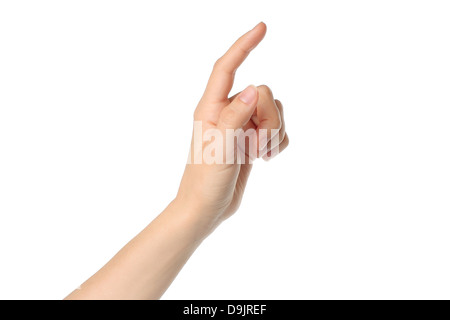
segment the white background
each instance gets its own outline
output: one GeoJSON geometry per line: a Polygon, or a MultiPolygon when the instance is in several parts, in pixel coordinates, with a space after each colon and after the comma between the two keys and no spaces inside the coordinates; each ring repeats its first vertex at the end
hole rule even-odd
{"type": "Polygon", "coordinates": [[[266,38],[238,71],[233,94],[251,84],[268,84],[285,107],[291,146],[274,161],[256,163],[241,210],[202,244],[163,298],[170,299],[289,299],[450,298],[450,44],[450,6],[448,1],[105,1],[1,1],[0,6],[0,299],[62,299],[109,260],[123,245],[150,222],[174,198],[187,156],[193,113],[215,60],[243,33],[262,20],[269,26],[266,38]]]}

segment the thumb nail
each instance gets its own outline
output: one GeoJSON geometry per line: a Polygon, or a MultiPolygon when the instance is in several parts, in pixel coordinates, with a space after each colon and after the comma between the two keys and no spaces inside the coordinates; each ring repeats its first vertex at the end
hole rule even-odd
{"type": "Polygon", "coordinates": [[[257,90],[255,86],[253,85],[249,85],[245,90],[240,93],[239,98],[242,102],[248,105],[252,105],[256,99],[257,95],[257,90]]]}

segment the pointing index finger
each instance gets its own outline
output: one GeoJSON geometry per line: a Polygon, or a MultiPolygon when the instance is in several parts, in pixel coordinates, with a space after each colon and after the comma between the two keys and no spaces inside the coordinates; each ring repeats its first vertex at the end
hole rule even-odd
{"type": "Polygon", "coordinates": [[[263,39],[266,32],[266,25],[262,22],[261,22],[248,32],[239,38],[222,57],[218,59],[214,66],[213,70],[210,77],[203,97],[207,100],[215,102],[221,102],[227,100],[233,84],[235,72],[249,54],[261,41],[263,39]]]}

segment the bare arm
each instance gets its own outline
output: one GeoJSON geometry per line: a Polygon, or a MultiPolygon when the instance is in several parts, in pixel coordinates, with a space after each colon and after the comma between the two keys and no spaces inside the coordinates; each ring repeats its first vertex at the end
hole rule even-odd
{"type": "MultiPolygon", "coordinates": [[[[196,138],[194,133],[191,148],[191,158],[200,157],[200,163],[188,163],[177,196],[159,216],[112,258],[109,262],[78,289],[71,293],[66,299],[156,299],[160,298],[197,247],[220,223],[230,216],[238,209],[252,166],[250,159],[253,159],[251,152],[245,151],[245,163],[240,163],[234,154],[232,163],[226,161],[211,163],[204,161],[204,149],[211,141],[200,140],[201,151],[196,150],[196,138]]],[[[194,120],[201,125],[204,133],[210,129],[225,136],[227,130],[253,130],[256,140],[256,156],[270,159],[287,147],[288,140],[284,127],[283,111],[281,103],[273,98],[272,93],[266,86],[255,87],[249,86],[235,97],[227,98],[233,83],[235,71],[251,51],[264,37],[266,30],[265,24],[261,23],[240,38],[215,65],[204,94],[194,114],[194,120]],[[263,129],[274,129],[271,135],[263,136],[263,129]]],[[[229,152],[225,150],[223,160],[229,152]]]]}

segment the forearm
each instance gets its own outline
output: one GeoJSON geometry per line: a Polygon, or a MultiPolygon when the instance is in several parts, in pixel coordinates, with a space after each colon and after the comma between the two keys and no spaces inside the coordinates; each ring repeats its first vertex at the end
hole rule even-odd
{"type": "Polygon", "coordinates": [[[252,168],[250,156],[246,155],[243,163],[235,151],[258,148],[249,154],[270,159],[287,147],[289,141],[285,130],[283,108],[280,101],[275,100],[271,90],[265,85],[257,87],[251,85],[235,96],[228,99],[236,70],[252,50],[264,37],[266,30],[265,23],[259,23],[256,27],[238,39],[228,51],[216,62],[204,93],[194,113],[194,130],[190,154],[211,160],[210,154],[214,154],[213,161],[188,162],[176,199],[148,226],[120,251],[110,262],[70,295],[66,299],[155,299],[160,298],[197,247],[220,223],[236,212],[239,206],[252,168]],[[239,145],[234,143],[235,137],[240,137],[244,129],[251,133],[247,136],[256,138],[245,144],[246,139],[237,139],[239,145]],[[231,145],[228,138],[230,131],[232,134],[231,145]],[[270,130],[271,134],[268,138],[264,133],[270,130]],[[226,158],[220,154],[225,149],[226,158]]]}
{"type": "Polygon", "coordinates": [[[195,210],[194,206],[175,200],[151,223],[110,260],[107,264],[79,288],[69,295],[66,299],[156,299],[160,298],[189,258],[201,242],[214,229],[214,224],[204,220],[201,214],[195,210]]]}

